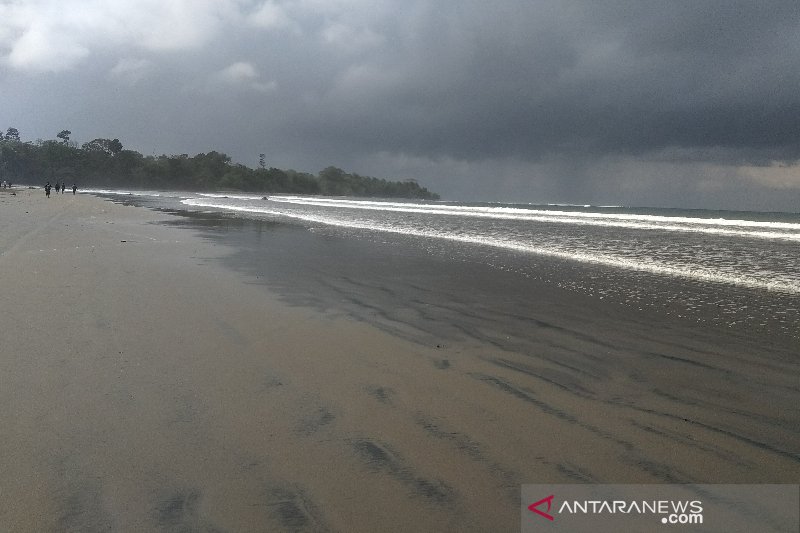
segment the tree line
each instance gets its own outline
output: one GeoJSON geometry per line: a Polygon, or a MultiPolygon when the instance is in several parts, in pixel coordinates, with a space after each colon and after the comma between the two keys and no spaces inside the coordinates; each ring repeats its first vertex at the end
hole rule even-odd
{"type": "Polygon", "coordinates": [[[190,190],[194,191],[235,190],[254,192],[313,194],[336,196],[387,197],[437,200],[439,195],[418,184],[415,180],[395,181],[349,173],[335,167],[327,167],[316,175],[296,171],[267,167],[264,154],[260,154],[258,169],[233,162],[228,155],[214,151],[190,156],[186,154],[176,155],[145,156],[136,151],[125,149],[119,139],[98,138],[80,145],[70,140],[71,131],[63,130],[56,135],[56,139],[22,143],[18,129],[9,126],[4,135],[0,130],[0,179],[14,183],[39,184],[44,181],[78,183],[80,187],[92,187],[190,190]]]}

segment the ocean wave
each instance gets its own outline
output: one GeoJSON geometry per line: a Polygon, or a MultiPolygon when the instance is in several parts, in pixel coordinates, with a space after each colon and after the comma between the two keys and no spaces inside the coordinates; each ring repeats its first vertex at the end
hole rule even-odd
{"type": "MultiPolygon", "coordinates": [[[[592,264],[695,280],[733,285],[789,294],[800,294],[800,284],[795,280],[773,275],[767,279],[753,275],[724,272],[709,266],[694,264],[690,265],[670,264],[651,258],[633,258],[595,250],[570,250],[551,244],[540,245],[523,242],[510,237],[490,236],[466,232],[444,231],[439,229],[404,226],[394,226],[389,223],[338,216],[334,212],[324,214],[280,208],[281,201],[267,203],[263,205],[234,205],[205,198],[190,198],[181,202],[188,206],[220,209],[229,211],[290,218],[323,225],[407,235],[496,248],[592,264]]],[[[314,199],[311,203],[316,206],[326,206],[331,203],[340,204],[341,200],[314,199]]],[[[364,201],[359,204],[370,205],[377,202],[364,201]]],[[[391,205],[406,205],[381,202],[382,206],[391,205]]],[[[286,200],[291,197],[282,197],[285,203],[294,203],[286,200]]],[[[419,212],[413,208],[410,213],[419,212]]]]}
{"type": "Polygon", "coordinates": [[[487,207],[393,202],[286,196],[270,196],[269,201],[307,206],[440,215],[565,224],[612,227],[633,229],[725,235],[765,239],[776,239],[800,241],[800,224],[783,222],[734,219],[689,217],[672,217],[660,215],[605,213],[574,211],[527,209],[512,207],[487,207]]]}

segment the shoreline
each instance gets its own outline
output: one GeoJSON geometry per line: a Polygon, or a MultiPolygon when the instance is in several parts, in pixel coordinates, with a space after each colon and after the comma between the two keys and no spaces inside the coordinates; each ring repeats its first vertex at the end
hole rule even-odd
{"type": "MultiPolygon", "coordinates": [[[[284,219],[281,206],[247,205],[242,214],[238,196],[227,207],[216,207],[216,199],[207,205],[192,198],[188,203],[168,192],[164,197],[146,195],[100,194],[114,201],[161,210],[194,220],[198,225],[232,225],[231,220],[247,220],[253,224],[239,226],[247,231],[258,230],[259,224],[276,222],[288,226],[304,226],[311,231],[337,238],[346,235],[358,240],[403,247],[412,255],[445,256],[445,269],[456,260],[491,265],[503,277],[512,271],[513,282],[527,283],[524,278],[533,278],[562,289],[561,294],[579,293],[634,308],[645,313],[652,311],[710,327],[722,326],[735,335],[746,330],[746,337],[758,337],[770,343],[776,338],[790,336],[800,341],[795,285],[789,282],[789,292],[780,289],[792,275],[772,283],[762,270],[773,268],[765,263],[741,264],[742,269],[755,268],[741,284],[730,269],[720,278],[706,279],[708,261],[701,261],[700,276],[685,276],[666,267],[667,275],[651,272],[648,251],[639,264],[609,267],[589,260],[605,246],[615,246],[607,241],[596,250],[590,245],[589,256],[574,256],[575,248],[569,246],[567,256],[522,252],[502,246],[497,248],[450,238],[446,235],[427,235],[424,223],[408,234],[391,230],[396,225],[404,226],[405,222],[394,218],[386,222],[388,226],[373,218],[371,222],[361,221],[349,227],[346,220],[339,221],[324,214],[320,218],[300,207],[296,218],[290,213],[284,219]],[[362,223],[376,224],[375,229],[363,229],[362,223]]],[[[757,245],[751,256],[774,257],[776,262],[790,261],[792,250],[784,246],[760,251],[757,245]]],[[[519,236],[524,240],[526,230],[521,227],[507,227],[510,232],[521,232],[519,236]]],[[[229,237],[249,247],[248,241],[232,232],[229,237]]],[[[663,245],[673,250],[677,244],[673,238],[663,245]]],[[[428,219],[431,228],[447,221],[428,219]]],[[[699,244],[695,241],[684,245],[690,251],[699,244]]],[[[680,269],[687,272],[693,269],[691,262],[680,269]]],[[[578,235],[561,235],[567,239],[584,238],[578,235]]],[[[734,244],[728,242],[719,253],[734,253],[723,249],[734,244]]],[[[359,200],[340,200],[348,205],[359,200]]],[[[555,236],[545,236],[546,242],[555,236]]]]}
{"type": "Polygon", "coordinates": [[[651,323],[648,317],[530,282],[522,299],[489,298],[514,289],[512,277],[492,276],[473,265],[447,266],[430,258],[407,257],[374,243],[351,244],[285,227],[225,228],[252,243],[208,237],[220,225],[210,220],[207,230],[171,215],[82,195],[45,199],[41,192],[20,190],[15,197],[0,195],[0,264],[5,314],[0,353],[0,424],[10,430],[0,437],[2,493],[13,497],[0,505],[0,530],[102,529],[335,530],[517,530],[520,483],[725,483],[796,482],[800,473],[798,449],[798,362],[785,344],[761,348],[741,335],[728,339],[671,320],[651,323]],[[345,277],[353,259],[373,259],[345,277]],[[455,297],[468,282],[479,288],[455,297]]]}

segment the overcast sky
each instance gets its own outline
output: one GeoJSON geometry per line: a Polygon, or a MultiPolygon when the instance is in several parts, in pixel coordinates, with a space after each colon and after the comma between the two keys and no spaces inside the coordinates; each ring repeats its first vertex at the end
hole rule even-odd
{"type": "Polygon", "coordinates": [[[221,151],[254,168],[262,151],[269,165],[315,173],[331,164],[352,172],[394,179],[414,178],[449,199],[705,207],[800,211],[800,1],[757,1],[465,0],[0,0],[0,129],[18,127],[23,140],[52,139],[65,128],[79,144],[100,137],[119,138],[125,147],[150,155],[221,151]]]}

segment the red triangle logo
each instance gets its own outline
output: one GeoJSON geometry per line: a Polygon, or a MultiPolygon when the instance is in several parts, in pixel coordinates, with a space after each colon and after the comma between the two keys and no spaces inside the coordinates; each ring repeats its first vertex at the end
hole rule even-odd
{"type": "Polygon", "coordinates": [[[528,509],[533,512],[551,521],[555,520],[553,516],[545,512],[536,508],[546,502],[547,504],[547,511],[550,512],[554,495],[551,495],[528,506],[528,509]]]}

